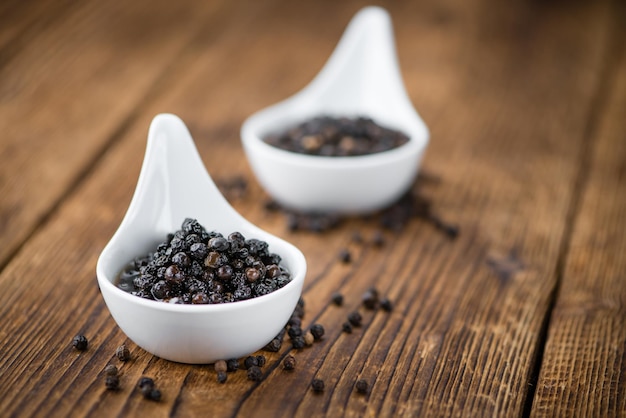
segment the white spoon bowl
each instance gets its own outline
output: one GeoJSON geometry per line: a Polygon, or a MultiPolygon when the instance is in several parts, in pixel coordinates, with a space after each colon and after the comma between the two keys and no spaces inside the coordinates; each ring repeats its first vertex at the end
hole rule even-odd
{"type": "Polygon", "coordinates": [[[397,60],[391,18],[383,8],[373,6],[364,8],[355,15],[327,63],[313,81],[297,94],[250,116],[242,125],[241,134],[242,143],[251,168],[262,186],[276,201],[285,207],[308,212],[367,213],[383,208],[401,197],[412,185],[429,138],[428,129],[412,105],[404,87],[397,60]],[[263,139],[270,134],[275,134],[316,116],[355,117],[362,116],[369,117],[382,126],[398,130],[409,136],[409,142],[393,150],[363,156],[333,157],[305,155],[283,150],[267,144],[263,139]]]}
{"type": "Polygon", "coordinates": [[[139,346],[158,357],[177,362],[199,364],[211,363],[221,359],[239,358],[260,349],[275,337],[288,321],[300,297],[306,270],[306,261],[301,251],[287,242],[260,229],[246,220],[233,209],[219,191],[206,170],[184,123],[174,115],[163,114],[155,116],[149,131],[146,153],[136,189],[128,210],[120,226],[99,257],[96,268],[98,283],[105,302],[113,317],[124,333],[139,346]],[[180,229],[184,218],[195,218],[209,231],[214,230],[227,235],[237,230],[247,238],[256,238],[268,242],[270,252],[279,254],[282,258],[281,264],[291,272],[292,280],[287,285],[269,294],[244,301],[210,305],[183,305],[143,299],[122,290],[115,285],[116,278],[124,267],[135,257],[145,255],[165,239],[166,235],[180,229]]]}

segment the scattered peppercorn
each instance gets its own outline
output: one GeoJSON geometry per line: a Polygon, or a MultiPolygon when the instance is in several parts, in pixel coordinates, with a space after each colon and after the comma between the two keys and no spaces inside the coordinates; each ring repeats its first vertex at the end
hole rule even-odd
{"type": "Polygon", "coordinates": [[[352,311],[348,316],[348,320],[350,324],[356,327],[360,327],[362,323],[362,318],[361,314],[357,311],[352,311]]]}
{"type": "Polygon", "coordinates": [[[358,393],[360,393],[364,394],[368,392],[369,386],[368,381],[364,379],[360,379],[356,381],[355,387],[358,393]]]}
{"type": "Polygon", "coordinates": [[[273,338],[264,348],[264,350],[272,352],[278,352],[280,349],[282,345],[282,341],[277,338],[273,338]]]}
{"type": "Polygon", "coordinates": [[[139,380],[137,385],[139,389],[141,389],[146,388],[146,387],[151,389],[154,388],[154,382],[152,378],[144,376],[142,376],[139,380]]]}
{"type": "Polygon", "coordinates": [[[299,349],[304,348],[305,345],[305,341],[303,336],[298,336],[292,339],[292,345],[294,349],[299,349]]]}
{"type": "Polygon", "coordinates": [[[262,377],[262,370],[257,366],[251,366],[247,371],[247,376],[249,380],[258,381],[260,381],[262,377]]]}
{"type": "Polygon", "coordinates": [[[320,324],[316,323],[311,326],[310,331],[313,336],[315,340],[320,340],[323,336],[325,332],[325,331],[324,327],[320,324]]]}
{"type": "Polygon", "coordinates": [[[229,372],[233,372],[239,369],[240,365],[239,364],[239,360],[235,358],[234,358],[226,361],[227,365],[227,371],[229,372]]]}
{"type": "Polygon", "coordinates": [[[244,367],[247,369],[249,369],[254,366],[259,366],[258,364],[258,360],[256,356],[249,356],[245,358],[244,363],[244,367]]]}
{"type": "Polygon", "coordinates": [[[73,347],[79,351],[85,351],[88,347],[88,340],[84,335],[80,334],[74,337],[72,343],[73,347]]]}
{"type": "Polygon", "coordinates": [[[346,322],[342,324],[342,331],[349,334],[352,333],[353,329],[352,325],[348,322],[346,322]]]}
{"type": "Polygon", "coordinates": [[[154,388],[146,395],[144,395],[145,398],[152,401],[156,401],[156,402],[160,401],[162,396],[160,391],[158,389],[154,388]]]}
{"type": "Polygon", "coordinates": [[[362,303],[365,308],[369,310],[373,310],[377,308],[378,306],[379,301],[378,300],[378,296],[377,292],[373,289],[368,289],[362,296],[362,303]]]}
{"type": "Polygon", "coordinates": [[[105,379],[105,385],[108,391],[109,390],[118,390],[119,388],[119,377],[116,375],[107,375],[105,379]]]}
{"type": "Polygon", "coordinates": [[[257,355],[256,357],[258,365],[258,367],[264,367],[266,363],[266,357],[262,355],[257,355]]]}
{"type": "Polygon", "coordinates": [[[104,371],[106,375],[110,375],[117,376],[118,374],[118,368],[114,365],[110,364],[105,367],[104,371]]]}
{"type": "Polygon", "coordinates": [[[338,292],[335,292],[331,297],[331,299],[334,304],[338,306],[342,306],[343,304],[344,298],[342,294],[338,292]]]}
{"type": "Polygon", "coordinates": [[[303,333],[301,328],[292,326],[289,329],[287,332],[289,336],[292,340],[297,337],[300,336],[302,336],[303,333]]]}
{"type": "Polygon", "coordinates": [[[344,263],[350,263],[351,261],[351,255],[348,249],[342,249],[339,253],[339,259],[344,263]]]}
{"type": "Polygon", "coordinates": [[[116,356],[120,361],[125,362],[129,360],[130,360],[130,352],[128,348],[123,344],[116,349],[116,356]]]}
{"type": "Polygon", "coordinates": [[[296,360],[294,356],[290,355],[287,355],[284,359],[282,363],[284,369],[289,371],[294,369],[296,364],[296,360]]]}
{"type": "Polygon", "coordinates": [[[392,311],[393,307],[392,303],[389,299],[385,297],[380,300],[380,305],[383,310],[387,312],[388,312],[392,311]]]}
{"type": "Polygon", "coordinates": [[[311,383],[311,385],[312,389],[316,392],[323,392],[325,387],[324,382],[323,380],[318,378],[314,378],[311,383]]]}
{"type": "Polygon", "coordinates": [[[223,384],[224,383],[227,381],[227,373],[224,371],[219,371],[217,374],[217,380],[218,382],[223,384]]]}
{"type": "Polygon", "coordinates": [[[215,371],[219,373],[220,372],[225,372],[229,369],[225,360],[219,360],[215,362],[214,367],[215,371]]]}

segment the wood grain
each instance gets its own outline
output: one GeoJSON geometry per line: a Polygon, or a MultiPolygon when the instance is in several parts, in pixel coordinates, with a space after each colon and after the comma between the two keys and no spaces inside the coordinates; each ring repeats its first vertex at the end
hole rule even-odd
{"type": "Polygon", "coordinates": [[[131,3],[86,1],[67,8],[63,2],[27,2],[26,12],[7,13],[7,21],[13,16],[23,31],[5,36],[12,41],[0,46],[0,54],[8,61],[0,63],[0,124],[3,134],[0,149],[3,163],[0,167],[0,234],[4,241],[0,249],[0,268],[73,186],[91,167],[100,154],[135,115],[135,109],[145,100],[158,81],[208,16],[219,6],[219,2],[176,2],[176,6],[168,2],[135,2],[131,3]]]}
{"type": "Polygon", "coordinates": [[[583,166],[587,169],[582,180],[578,209],[572,231],[557,300],[550,321],[550,327],[532,411],[532,416],[626,416],[626,384],[624,380],[626,369],[626,216],[625,180],[626,176],[626,143],[624,135],[626,128],[626,60],[624,40],[626,35],[623,25],[626,9],[623,4],[615,10],[615,41],[614,52],[609,58],[613,65],[606,74],[605,85],[598,100],[596,118],[588,129],[590,144],[583,166]]]}
{"type": "MultiPolygon", "coordinates": [[[[220,11],[198,13],[189,25],[177,25],[165,51],[152,44],[151,37],[134,39],[135,47],[111,49],[105,63],[123,58],[140,46],[153,46],[140,60],[161,65],[137,88],[139,66],[122,75],[112,70],[101,89],[76,92],[75,104],[85,99],[91,112],[109,110],[113,88],[130,88],[128,101],[92,129],[70,118],[65,125],[52,122],[53,110],[33,109],[46,115],[56,143],[73,144],[58,137],[64,126],[100,138],[100,145],[76,153],[52,192],[31,191],[19,201],[36,204],[40,214],[19,221],[34,229],[16,242],[0,278],[0,379],[7,389],[0,398],[0,411],[10,416],[519,416],[529,412],[546,333],[549,337],[533,412],[573,414],[583,398],[568,404],[575,390],[552,391],[553,377],[575,377],[562,361],[575,361],[590,372],[586,395],[599,403],[586,405],[591,416],[597,411],[618,412],[623,405],[623,317],[623,292],[614,297],[622,270],[623,234],[586,255],[594,263],[580,266],[576,245],[586,246],[595,221],[623,228],[624,196],[616,193],[623,184],[623,152],[610,152],[623,127],[624,76],[604,106],[611,110],[593,142],[593,170],[583,192],[580,188],[581,157],[591,144],[586,128],[603,87],[602,75],[619,73],[605,57],[614,51],[616,17],[610,1],[565,3],[557,2],[384,2],[394,19],[399,57],[409,95],[431,130],[432,138],[415,191],[432,200],[436,213],[461,227],[460,237],[452,241],[426,222],[414,218],[402,231],[385,231],[385,246],[373,246],[371,238],[380,227],[374,218],[348,218],[336,229],[323,234],[289,231],[283,215],[263,209],[267,197],[252,176],[238,140],[239,125],[249,114],[298,90],[321,68],[351,16],[364,2],[271,2],[231,3],[220,11]],[[97,288],[94,271],[97,256],[120,222],[134,190],[151,117],[167,110],[185,119],[210,173],[218,181],[242,175],[249,183],[245,194],[230,201],[247,219],[301,247],[310,263],[303,296],[306,302],[305,327],[318,321],[326,327],[325,339],[309,348],[269,353],[262,382],[250,382],[243,372],[231,373],[226,384],[218,384],[212,367],[177,364],[155,358],[127,340],[109,315],[97,288]],[[361,293],[373,285],[394,302],[393,312],[367,311],[360,306],[361,293]],[[146,402],[133,386],[142,374],[153,377],[164,395],[160,403],[146,402]],[[598,277],[603,286],[588,288],[594,300],[584,312],[570,310],[579,285],[592,286],[587,277],[598,277]],[[116,393],[104,389],[103,369],[109,362],[120,366],[122,389],[116,393]],[[340,330],[349,312],[360,309],[364,324],[349,335],[340,330]],[[80,354],[71,348],[71,337],[80,332],[90,337],[90,350],[80,354]],[[122,364],[114,358],[115,348],[125,341],[132,350],[132,361],[122,364]],[[289,352],[299,362],[294,372],[283,371],[279,363],[289,352]],[[605,256],[617,258],[608,278],[597,274],[605,256]],[[572,243],[562,280],[558,272],[571,228],[572,243]],[[365,396],[353,391],[356,379],[367,378],[372,388],[365,396]],[[325,380],[327,389],[319,395],[309,389],[314,376],[325,380]],[[577,196],[584,196],[575,226],[569,224],[577,196]],[[578,352],[594,340],[603,354],[599,365],[592,350],[578,352]],[[592,341],[580,333],[579,319],[598,334],[592,341]],[[342,308],[330,303],[331,294],[338,291],[346,297],[342,308]],[[348,248],[353,261],[343,264],[337,253],[348,248]],[[547,327],[560,279],[562,283],[553,319],[547,327]],[[598,194],[613,193],[614,198],[597,207],[598,194]],[[554,327],[568,325],[578,334],[560,334],[554,327]],[[364,243],[353,242],[353,231],[361,231],[364,243]],[[566,345],[574,335],[582,345],[566,345]],[[617,172],[617,182],[602,183],[617,172]],[[556,398],[562,406],[549,409],[556,398]]],[[[85,40],[51,52],[47,62],[54,68],[94,44],[85,40]]],[[[106,28],[115,13],[88,13],[95,28],[106,28]]],[[[57,155],[44,148],[38,159],[61,171],[57,155]]],[[[140,25],[139,7],[128,15],[128,28],[140,25]]],[[[14,115],[24,130],[26,103],[14,115]]],[[[16,157],[13,167],[23,167],[26,177],[36,175],[16,157]]],[[[59,87],[46,103],[62,104],[59,87]]],[[[80,83],[93,87],[100,75],[93,74],[80,83]]],[[[0,208],[12,207],[12,201],[2,195],[0,208]]],[[[69,26],[58,24],[61,39],[69,26]]]]}

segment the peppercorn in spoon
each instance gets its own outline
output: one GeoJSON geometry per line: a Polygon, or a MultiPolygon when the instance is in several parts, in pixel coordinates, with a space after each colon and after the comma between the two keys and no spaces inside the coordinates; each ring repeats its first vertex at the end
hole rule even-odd
{"type": "MultiPolygon", "coordinates": [[[[117,231],[101,253],[96,266],[98,283],[106,304],[114,319],[127,336],[146,351],[168,360],[186,363],[211,363],[220,359],[239,358],[262,348],[285,326],[299,299],[306,271],[306,262],[302,252],[287,242],[264,231],[247,221],[230,206],[209,175],[182,120],[170,113],[155,116],[150,128],[145,156],[136,189],[128,210],[117,231]],[[232,238],[240,242],[238,251],[248,244],[247,252],[256,253],[267,243],[267,250],[280,257],[262,255],[265,259],[280,263],[280,268],[290,273],[289,282],[271,292],[255,295],[246,300],[233,301],[200,299],[201,304],[181,304],[180,298],[168,297],[164,287],[170,286],[170,290],[181,287],[182,269],[195,257],[202,262],[196,264],[204,268],[205,288],[211,280],[217,286],[228,287],[226,280],[234,280],[234,267],[223,263],[224,255],[214,256],[217,250],[227,250],[227,239],[217,239],[217,232],[226,237],[235,232],[232,238]],[[174,238],[170,234],[181,228],[181,224],[198,229],[194,244],[202,241],[199,226],[187,219],[194,219],[211,233],[205,241],[207,254],[199,254],[200,245],[190,245],[189,257],[169,251],[163,260],[163,286],[145,287],[147,293],[130,294],[116,285],[120,274],[131,261],[152,251],[164,240],[175,249],[174,238]],[[140,296],[156,296],[154,301],[140,296]]],[[[188,288],[203,286],[200,280],[188,288]]],[[[258,272],[248,280],[257,280],[258,272]]],[[[271,271],[281,271],[274,264],[271,271]]]]}
{"type": "MultiPolygon", "coordinates": [[[[391,19],[388,13],[380,7],[366,7],[355,15],[325,66],[309,85],[292,97],[258,112],[248,118],[242,125],[241,138],[248,161],[260,184],[281,205],[291,209],[310,212],[367,213],[386,207],[402,196],[412,185],[429,138],[428,129],[413,107],[404,87],[396,56],[391,19]],[[307,128],[295,127],[304,131],[300,146],[304,153],[289,151],[269,144],[266,140],[309,120],[311,126],[330,118],[340,119],[365,117],[386,128],[399,131],[409,137],[407,142],[380,152],[345,156],[323,151],[310,156],[329,136],[323,133],[307,132],[307,128]]],[[[342,152],[358,146],[353,129],[339,136],[339,148],[342,152]]],[[[338,130],[332,126],[320,126],[321,130],[338,130]]],[[[371,129],[366,126],[366,130],[381,131],[375,127],[371,129]]]]}

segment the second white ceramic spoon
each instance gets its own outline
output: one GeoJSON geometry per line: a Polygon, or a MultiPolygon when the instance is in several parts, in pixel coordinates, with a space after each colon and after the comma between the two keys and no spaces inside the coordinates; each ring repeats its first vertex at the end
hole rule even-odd
{"type": "Polygon", "coordinates": [[[305,211],[319,211],[363,213],[382,208],[399,198],[412,185],[429,138],[428,129],[413,107],[405,90],[397,61],[391,19],[388,13],[380,7],[366,7],[355,15],[327,63],[311,83],[294,96],[254,114],[245,121],[241,130],[242,143],[251,167],[264,189],[284,206],[305,211]],[[298,154],[273,147],[264,142],[263,138],[311,118],[323,115],[355,117],[360,116],[371,117],[376,123],[405,132],[410,138],[408,143],[396,149],[376,154],[346,157],[327,157],[298,154]]]}

